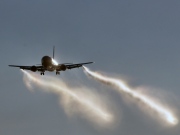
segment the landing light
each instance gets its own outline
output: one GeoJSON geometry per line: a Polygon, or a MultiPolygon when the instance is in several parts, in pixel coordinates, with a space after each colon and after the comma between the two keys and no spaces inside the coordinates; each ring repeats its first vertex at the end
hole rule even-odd
{"type": "Polygon", "coordinates": [[[58,65],[58,62],[52,58],[52,61],[54,65],[58,65]]]}

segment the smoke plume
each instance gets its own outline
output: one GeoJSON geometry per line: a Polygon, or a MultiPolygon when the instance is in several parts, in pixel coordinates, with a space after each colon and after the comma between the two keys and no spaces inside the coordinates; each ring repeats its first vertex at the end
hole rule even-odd
{"type": "Polygon", "coordinates": [[[149,108],[150,108],[150,110],[155,112],[159,114],[158,116],[159,116],[165,120],[167,122],[172,125],[176,125],[178,122],[178,120],[174,115],[170,109],[168,109],[159,103],[155,101],[151,98],[136,91],[132,89],[123,81],[119,79],[108,77],[101,74],[97,72],[94,72],[90,70],[86,67],[83,67],[86,74],[90,76],[96,80],[102,83],[113,87],[117,91],[121,93],[125,93],[130,95],[130,96],[138,101],[140,100],[145,105],[149,108]]]}
{"type": "Polygon", "coordinates": [[[39,76],[39,75],[22,70],[24,74],[24,81],[27,87],[31,90],[33,90],[34,86],[39,87],[41,91],[50,92],[56,94],[59,98],[60,103],[63,107],[66,113],[70,116],[74,114],[81,114],[77,116],[81,116],[87,119],[87,120],[100,125],[101,126],[107,125],[113,122],[113,115],[109,112],[105,103],[101,101],[97,94],[92,93],[90,89],[91,88],[83,87],[85,86],[73,87],[73,88],[67,85],[63,80],[57,79],[57,77],[43,76],[39,76]]]}

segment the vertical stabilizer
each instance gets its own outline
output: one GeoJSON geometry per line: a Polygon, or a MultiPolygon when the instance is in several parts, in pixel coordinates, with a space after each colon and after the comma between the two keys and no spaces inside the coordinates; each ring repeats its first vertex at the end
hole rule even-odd
{"type": "Polygon", "coordinates": [[[53,46],[53,58],[54,60],[55,50],[55,46],[53,46]]]}

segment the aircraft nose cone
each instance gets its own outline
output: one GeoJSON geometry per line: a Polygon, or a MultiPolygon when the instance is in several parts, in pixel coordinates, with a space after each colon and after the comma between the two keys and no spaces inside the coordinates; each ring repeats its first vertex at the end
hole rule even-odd
{"type": "Polygon", "coordinates": [[[52,60],[51,57],[47,56],[44,56],[41,61],[42,61],[42,65],[46,67],[51,65],[52,64],[52,60]]]}

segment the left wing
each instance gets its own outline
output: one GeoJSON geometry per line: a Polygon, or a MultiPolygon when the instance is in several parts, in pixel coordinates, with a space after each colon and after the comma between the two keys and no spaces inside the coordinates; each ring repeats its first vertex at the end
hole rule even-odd
{"type": "MultiPolygon", "coordinates": [[[[19,67],[20,69],[27,70],[31,70],[33,66],[27,66],[13,65],[8,65],[11,67],[19,67]]],[[[39,71],[43,69],[43,66],[35,66],[35,68],[39,71]]]]}
{"type": "Polygon", "coordinates": [[[84,63],[72,64],[65,64],[66,68],[69,69],[82,67],[83,65],[95,63],[93,62],[86,62],[88,63],[84,63]]]}

